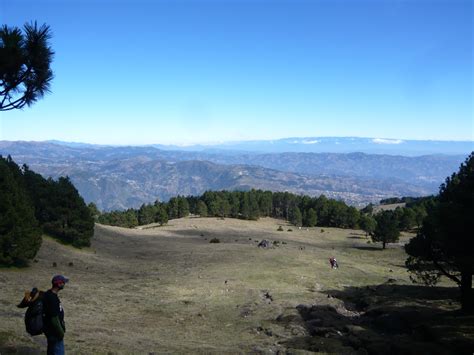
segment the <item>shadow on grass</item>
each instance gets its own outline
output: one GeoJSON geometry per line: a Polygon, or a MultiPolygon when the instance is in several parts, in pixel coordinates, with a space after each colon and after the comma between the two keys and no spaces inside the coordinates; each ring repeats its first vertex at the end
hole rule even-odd
{"type": "Polygon", "coordinates": [[[297,309],[306,329],[306,333],[281,343],[291,349],[348,354],[472,354],[474,350],[474,315],[464,315],[459,312],[459,304],[455,301],[459,294],[458,288],[431,287],[389,284],[361,287],[347,287],[343,290],[330,290],[322,291],[341,301],[332,303],[336,305],[299,305],[297,309]]]}
{"type": "Polygon", "coordinates": [[[23,354],[27,355],[40,354],[45,353],[38,347],[31,346],[25,345],[14,345],[16,341],[15,335],[11,332],[0,331],[0,354],[4,355],[9,354],[23,354]]]}
{"type": "Polygon", "coordinates": [[[375,246],[353,246],[354,249],[362,250],[367,251],[383,251],[382,247],[374,245],[375,246]]]}

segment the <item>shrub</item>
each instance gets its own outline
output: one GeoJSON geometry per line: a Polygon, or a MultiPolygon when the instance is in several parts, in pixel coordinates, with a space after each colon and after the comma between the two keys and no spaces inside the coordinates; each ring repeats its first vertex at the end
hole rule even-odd
{"type": "Polygon", "coordinates": [[[283,227],[281,226],[279,226],[277,230],[278,231],[283,231],[283,227]]]}
{"type": "Polygon", "coordinates": [[[220,240],[217,238],[213,238],[208,242],[211,243],[220,243],[220,240]]]}
{"type": "Polygon", "coordinates": [[[291,232],[293,231],[293,230],[291,228],[286,231],[291,232]]]}

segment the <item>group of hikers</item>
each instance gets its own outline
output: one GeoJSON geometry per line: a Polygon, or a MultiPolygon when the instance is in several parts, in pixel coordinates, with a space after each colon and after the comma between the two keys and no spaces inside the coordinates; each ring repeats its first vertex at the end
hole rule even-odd
{"type": "MultiPolygon", "coordinates": [[[[25,315],[25,324],[27,332],[32,335],[44,334],[47,340],[47,355],[64,355],[65,351],[63,338],[66,330],[64,319],[64,311],[59,298],[58,294],[69,280],[68,278],[62,275],[55,275],[51,281],[52,287],[46,292],[40,291],[36,288],[26,292],[18,307],[23,308],[28,308],[25,315]]],[[[338,264],[335,257],[330,257],[329,262],[332,269],[338,269],[338,264]]]]}

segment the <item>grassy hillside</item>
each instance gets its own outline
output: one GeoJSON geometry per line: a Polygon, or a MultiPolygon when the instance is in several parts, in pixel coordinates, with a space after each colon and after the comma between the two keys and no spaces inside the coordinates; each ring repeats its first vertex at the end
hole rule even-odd
{"type": "Polygon", "coordinates": [[[35,353],[46,348],[43,336],[31,338],[25,333],[22,319],[23,311],[15,307],[25,290],[33,286],[46,289],[53,274],[64,273],[72,280],[60,294],[65,311],[67,330],[65,341],[68,353],[263,353],[319,351],[330,353],[374,353],[391,348],[394,354],[411,348],[416,354],[423,349],[432,353],[448,353],[456,348],[460,354],[474,346],[474,319],[459,316],[455,310],[460,306],[450,299],[458,290],[450,284],[432,288],[413,286],[404,267],[405,256],[402,245],[410,236],[403,236],[400,243],[382,251],[379,245],[369,244],[361,231],[324,228],[298,229],[273,219],[263,219],[255,222],[230,219],[202,218],[187,218],[172,221],[165,227],[150,226],[133,230],[97,225],[91,249],[76,250],[46,238],[35,262],[27,269],[0,269],[0,353],[35,353]],[[278,245],[268,249],[257,248],[257,242],[262,240],[279,241],[278,245]],[[338,270],[329,269],[329,256],[336,256],[340,266],[338,270]],[[213,238],[218,238],[220,243],[208,243],[213,238]],[[277,232],[278,225],[283,225],[284,232],[277,232]]]}

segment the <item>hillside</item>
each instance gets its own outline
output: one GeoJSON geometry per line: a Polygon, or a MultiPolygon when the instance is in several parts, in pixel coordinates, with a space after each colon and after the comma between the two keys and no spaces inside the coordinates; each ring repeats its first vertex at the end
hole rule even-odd
{"type": "Polygon", "coordinates": [[[314,153],[251,154],[239,152],[200,152],[159,150],[153,147],[112,147],[89,145],[61,145],[42,142],[13,142],[1,141],[0,154],[10,154],[18,162],[27,164],[36,171],[47,177],[69,176],[87,202],[95,202],[100,209],[107,210],[135,207],[157,200],[164,200],[177,195],[201,194],[206,190],[228,190],[256,188],[305,194],[315,196],[322,194],[359,206],[392,196],[421,196],[435,193],[445,178],[457,169],[464,156],[430,156],[408,157],[386,155],[314,153]]]}
{"type": "MultiPolygon", "coordinates": [[[[30,268],[22,270],[0,270],[0,281],[5,286],[0,294],[0,352],[34,353],[45,346],[43,337],[26,337],[23,327],[22,311],[14,307],[28,287],[47,288],[52,274],[64,273],[72,280],[60,294],[65,310],[67,326],[66,348],[69,353],[252,353],[270,354],[278,351],[295,353],[299,350],[354,354],[361,353],[375,354],[388,349],[394,354],[406,353],[409,349],[415,353],[463,353],[473,346],[474,325],[471,318],[456,317],[452,311],[460,306],[449,298],[457,294],[457,288],[449,284],[428,288],[411,285],[403,265],[406,257],[400,244],[392,245],[382,252],[379,245],[368,244],[361,231],[330,228],[288,231],[290,227],[278,220],[266,219],[254,222],[208,218],[188,218],[171,221],[166,227],[131,230],[97,225],[92,247],[86,250],[75,250],[46,238],[35,262],[30,268]],[[269,249],[257,248],[257,241],[264,239],[281,242],[269,249]],[[337,270],[329,269],[329,256],[336,256],[341,267],[337,270]],[[221,243],[209,244],[212,237],[220,238],[221,243]],[[277,227],[283,224],[285,232],[277,232],[277,227]]],[[[401,244],[409,237],[403,236],[401,244]]]]}

